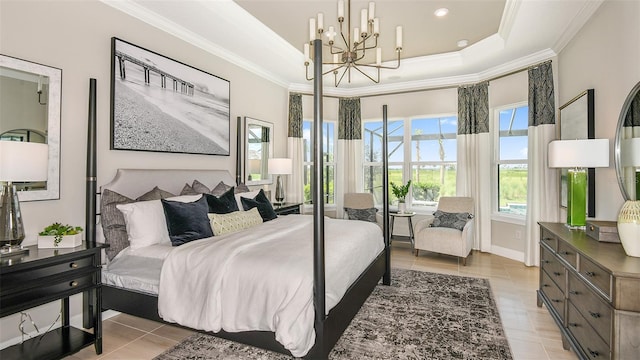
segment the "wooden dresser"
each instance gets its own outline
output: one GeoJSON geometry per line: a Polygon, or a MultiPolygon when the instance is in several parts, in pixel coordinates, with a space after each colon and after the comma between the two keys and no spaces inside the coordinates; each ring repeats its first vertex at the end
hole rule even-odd
{"type": "Polygon", "coordinates": [[[571,230],[561,223],[539,223],[541,228],[540,253],[540,280],[537,303],[539,307],[545,304],[562,333],[563,347],[567,349],[572,348],[581,359],[638,359],[640,355],[640,258],[628,257],[619,243],[611,243],[599,242],[587,236],[584,230],[571,230]]]}

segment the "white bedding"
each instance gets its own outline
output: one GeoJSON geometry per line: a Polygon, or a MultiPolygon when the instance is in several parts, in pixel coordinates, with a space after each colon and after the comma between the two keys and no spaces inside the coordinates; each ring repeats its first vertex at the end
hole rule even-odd
{"type": "MultiPolygon", "coordinates": [[[[288,215],[240,232],[191,242],[175,248],[167,256],[162,267],[159,290],[158,312],[164,320],[196,329],[216,332],[222,329],[229,332],[259,330],[275,332],[276,340],[283,344],[294,356],[304,356],[314,344],[313,267],[313,217],[306,215],[288,215]]],[[[373,223],[325,218],[326,312],[338,303],[348,288],[384,248],[381,229],[373,223]]]]}

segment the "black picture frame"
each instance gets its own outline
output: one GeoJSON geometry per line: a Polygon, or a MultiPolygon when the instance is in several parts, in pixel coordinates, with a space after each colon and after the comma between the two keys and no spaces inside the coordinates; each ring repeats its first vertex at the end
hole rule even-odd
{"type": "MultiPolygon", "coordinates": [[[[594,89],[587,89],[559,108],[560,113],[559,118],[559,138],[562,140],[591,139],[595,139],[595,94],[594,89]]],[[[595,168],[587,168],[587,216],[592,218],[596,216],[595,176],[595,168]]],[[[560,206],[566,208],[567,206],[567,169],[562,169],[560,180],[560,206]]]]}
{"type": "Polygon", "coordinates": [[[125,150],[230,156],[230,81],[115,37],[111,38],[111,97],[110,150],[125,150]]]}

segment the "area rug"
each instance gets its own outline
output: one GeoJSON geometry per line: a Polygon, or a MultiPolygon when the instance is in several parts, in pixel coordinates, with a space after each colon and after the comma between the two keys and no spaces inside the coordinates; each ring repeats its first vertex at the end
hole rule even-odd
{"type": "MultiPolygon", "coordinates": [[[[502,327],[498,311],[487,279],[474,278],[405,270],[392,269],[392,286],[378,285],[335,346],[329,357],[334,360],[355,359],[513,359],[502,327]]],[[[199,333],[191,336],[154,359],[158,360],[213,359],[291,359],[291,357],[199,333]]]]}

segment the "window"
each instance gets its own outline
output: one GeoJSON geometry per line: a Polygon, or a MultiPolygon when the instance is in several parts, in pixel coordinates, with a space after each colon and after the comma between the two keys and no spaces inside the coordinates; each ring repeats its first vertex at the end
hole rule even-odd
{"type": "MultiPolygon", "coordinates": [[[[394,120],[388,122],[389,181],[398,184],[403,184],[412,179],[412,191],[406,198],[407,206],[415,208],[435,209],[440,196],[447,195],[456,195],[456,167],[457,155],[456,150],[457,116],[443,116],[441,117],[416,117],[406,120],[394,120]]],[[[382,121],[364,121],[364,191],[373,193],[377,205],[382,205],[382,121]]],[[[390,202],[394,203],[397,199],[389,192],[390,202]]]]}
{"type": "Polygon", "coordinates": [[[498,128],[495,145],[497,149],[494,153],[496,166],[495,170],[496,178],[495,184],[497,197],[496,201],[497,205],[495,210],[499,214],[521,217],[526,216],[527,204],[527,180],[528,170],[527,166],[528,154],[528,106],[523,105],[497,109],[498,128]]]}
{"type": "MultiPolygon", "coordinates": [[[[324,159],[323,180],[322,184],[325,204],[335,204],[335,194],[334,190],[335,178],[335,150],[336,146],[335,123],[326,121],[323,122],[323,153],[324,159]]],[[[311,183],[313,168],[313,148],[312,144],[313,132],[313,121],[303,120],[303,163],[304,169],[303,173],[304,193],[304,202],[308,204],[312,203],[311,183]]]]}

